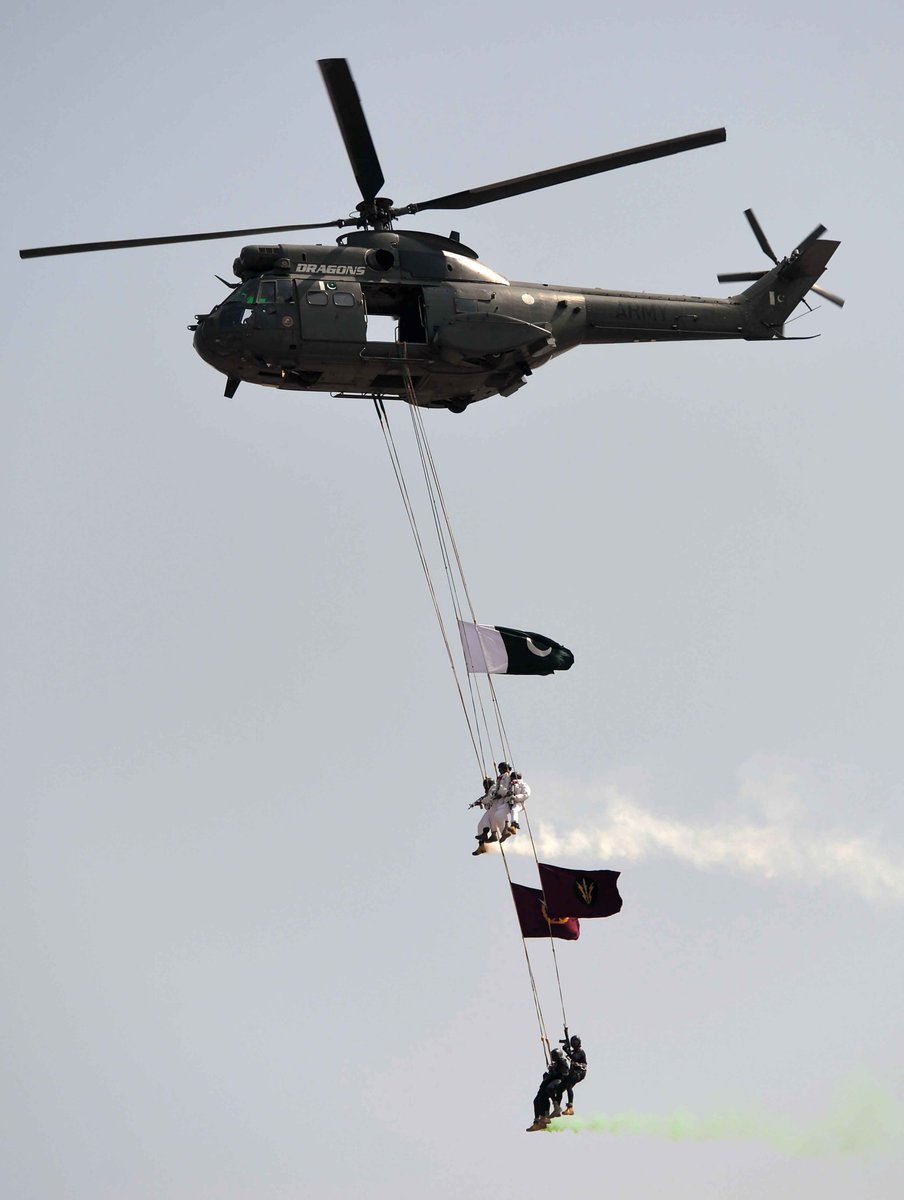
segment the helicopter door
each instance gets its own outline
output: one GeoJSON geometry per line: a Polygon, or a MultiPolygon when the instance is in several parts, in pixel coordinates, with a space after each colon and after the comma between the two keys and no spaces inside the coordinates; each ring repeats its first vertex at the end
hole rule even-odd
{"type": "Polygon", "coordinates": [[[301,336],[304,341],[317,341],[364,344],[366,337],[366,315],[361,285],[344,279],[335,281],[329,280],[296,280],[301,336]]]}

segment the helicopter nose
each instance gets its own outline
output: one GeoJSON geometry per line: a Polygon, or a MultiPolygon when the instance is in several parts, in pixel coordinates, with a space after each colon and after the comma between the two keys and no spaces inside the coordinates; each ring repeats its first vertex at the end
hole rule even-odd
{"type": "Polygon", "coordinates": [[[197,325],[188,327],[195,330],[196,340],[212,348],[223,341],[229,341],[236,342],[239,337],[239,329],[235,320],[234,305],[223,306],[217,305],[206,315],[196,315],[197,325]]]}
{"type": "Polygon", "coordinates": [[[196,323],[188,326],[189,330],[194,332],[193,345],[196,351],[206,361],[210,352],[212,339],[212,331],[211,324],[214,318],[214,314],[196,314],[195,319],[196,323]]]}
{"type": "Polygon", "coordinates": [[[240,351],[240,333],[234,328],[224,329],[220,320],[221,311],[214,310],[209,314],[196,316],[197,325],[188,327],[194,331],[193,345],[195,350],[204,361],[218,370],[229,373],[228,360],[240,351]]]}

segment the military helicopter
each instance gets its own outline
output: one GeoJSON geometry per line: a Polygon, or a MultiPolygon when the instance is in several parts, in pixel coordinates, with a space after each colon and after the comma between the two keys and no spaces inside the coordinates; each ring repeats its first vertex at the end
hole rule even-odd
{"type": "Polygon", "coordinates": [[[279,388],[357,397],[401,397],[422,406],[461,412],[478,400],[516,392],[540,365],[581,344],[728,339],[764,340],[784,337],[783,324],[810,290],[841,306],[842,299],[815,286],[839,243],[821,239],[826,227],[819,225],[785,258],[778,260],[751,210],[745,213],[760,246],[775,265],[769,270],[718,276],[721,282],[748,281],[751,287],[727,299],[637,293],[510,281],[480,261],[454,230],[447,238],[430,232],[395,231],[394,220],[425,210],[463,210],[641,162],[723,142],[727,133],[719,127],[397,207],[381,193],[384,177],[347,60],[329,59],[318,62],[361,195],[355,215],[324,222],[25,249],[19,255],[25,258],[336,227],[355,226],[332,247],[288,244],[245,246],[232,266],[238,280],[227,298],[190,325],[198,355],[227,377],[225,396],[233,397],[241,381],[279,388]],[[368,316],[389,316],[396,322],[396,339],[384,342],[368,338],[368,316]]]}

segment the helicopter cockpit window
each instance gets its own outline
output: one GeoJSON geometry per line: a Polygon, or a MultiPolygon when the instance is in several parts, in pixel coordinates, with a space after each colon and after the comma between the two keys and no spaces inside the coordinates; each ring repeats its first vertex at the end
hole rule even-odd
{"type": "Polygon", "coordinates": [[[456,312],[465,313],[474,313],[478,312],[478,303],[477,299],[471,297],[455,296],[454,305],[456,312]]]}
{"type": "Polygon", "coordinates": [[[316,290],[311,290],[306,293],[306,303],[313,306],[324,306],[328,304],[329,298],[325,292],[316,290]]]}
{"type": "Polygon", "coordinates": [[[257,299],[259,304],[272,304],[276,302],[276,280],[267,280],[261,282],[258,289],[258,295],[257,299]]]}
{"type": "Polygon", "coordinates": [[[336,306],[343,307],[351,307],[355,305],[355,298],[353,294],[345,291],[337,291],[333,293],[333,301],[336,306]]]}
{"type": "Polygon", "coordinates": [[[239,287],[227,298],[227,302],[236,302],[244,305],[249,306],[255,303],[256,287],[254,283],[249,284],[243,284],[239,287]]]}

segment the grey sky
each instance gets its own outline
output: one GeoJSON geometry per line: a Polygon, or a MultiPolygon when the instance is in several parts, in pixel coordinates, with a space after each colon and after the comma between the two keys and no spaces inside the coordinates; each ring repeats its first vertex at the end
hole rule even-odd
{"type": "MultiPolygon", "coordinates": [[[[249,388],[224,401],[221,379],[194,355],[186,325],[220,298],[240,241],[20,263],[19,246],[335,218],[358,198],[315,59],[348,56],[397,204],[724,123],[727,144],[456,215],[451,222],[491,267],[514,279],[719,295],[715,274],[764,264],[741,213],[752,205],[777,251],[786,252],[821,220],[842,243],[823,282],[848,300],[795,323],[810,343],[583,348],[543,368],[517,396],[425,418],[481,620],[541,630],[573,649],[577,664],[563,677],[499,680],[499,694],[536,823],[574,865],[621,868],[624,911],[559,950],[571,1025],[585,1038],[592,1069],[578,1096],[581,1113],[711,1113],[749,1106],[803,1127],[856,1075],[901,1099],[902,624],[900,336],[901,8],[889,2],[834,9],[808,2],[763,14],[738,5],[306,4],[106,6],[34,3],[4,17],[2,242],[9,278],[3,301],[3,811],[3,1195],[25,1200],[318,1198],[582,1195],[893,1200],[903,1171],[901,1140],[877,1154],[796,1157],[754,1140],[677,1143],[650,1137],[525,1138],[541,1059],[523,959],[498,858],[471,859],[476,770],[375,418],[367,404],[249,388]]],[[[549,962],[535,952],[548,1020],[557,1016],[549,962]]],[[[400,404],[390,410],[399,442],[410,445],[409,416],[400,404]]],[[[446,234],[446,215],[407,223],[446,234]]],[[[533,882],[529,859],[514,858],[516,877],[533,882]]]]}

